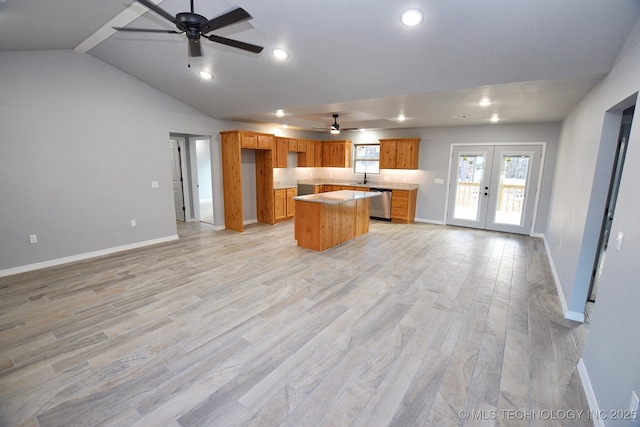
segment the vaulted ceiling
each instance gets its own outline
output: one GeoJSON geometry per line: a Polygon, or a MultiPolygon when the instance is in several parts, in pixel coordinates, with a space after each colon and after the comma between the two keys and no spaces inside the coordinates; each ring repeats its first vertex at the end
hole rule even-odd
{"type": "MultiPolygon", "coordinates": [[[[560,121],[611,68],[628,35],[640,16],[640,0],[472,0],[461,2],[438,0],[375,1],[365,0],[285,1],[243,0],[195,0],[195,12],[211,19],[240,6],[248,11],[254,19],[223,28],[214,34],[266,47],[258,56],[203,39],[203,58],[188,58],[185,35],[115,32],[111,26],[175,29],[164,19],[133,0],[0,0],[0,51],[70,49],[88,53],[154,87],[215,118],[267,124],[285,124],[298,129],[328,128],[336,112],[342,127],[379,129],[486,124],[495,113],[502,123],[560,121]],[[425,14],[422,24],[412,28],[404,26],[399,18],[402,11],[415,6],[425,14]],[[273,48],[284,48],[290,56],[281,62],[272,55],[273,48]],[[215,78],[203,81],[197,72],[207,69],[215,78]],[[492,103],[484,108],[477,103],[487,97],[492,103]],[[284,117],[276,117],[276,110],[283,110],[284,117]]],[[[153,1],[173,15],[190,10],[188,0],[153,1]]]]}

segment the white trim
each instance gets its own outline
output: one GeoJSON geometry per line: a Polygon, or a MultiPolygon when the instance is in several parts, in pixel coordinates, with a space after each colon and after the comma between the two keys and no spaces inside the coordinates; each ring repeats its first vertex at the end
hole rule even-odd
{"type": "Polygon", "coordinates": [[[584,322],[584,313],[569,311],[561,285],[557,271],[554,264],[549,245],[545,235],[543,238],[548,260],[552,273],[556,288],[561,304],[564,316],[566,319],[576,321],[582,323],[584,322]]]}
{"type": "Polygon", "coordinates": [[[248,220],[245,220],[243,221],[243,225],[247,225],[256,223],[258,222],[257,219],[252,219],[248,220]]]}
{"type": "MultiPolygon", "coordinates": [[[[117,32],[111,27],[125,27],[148,11],[149,9],[141,4],[135,2],[125,9],[84,40],[74,48],[74,51],[79,52],[86,53],[93,48],[117,32]]],[[[150,0],[156,4],[160,4],[163,0],[150,0]]]]}
{"type": "MultiPolygon", "coordinates": [[[[592,385],[587,371],[586,366],[582,358],[581,357],[577,364],[577,368],[579,375],[587,400],[589,406],[590,414],[600,414],[599,408],[592,385]]],[[[604,421],[602,417],[595,416],[591,418],[595,427],[605,427],[604,421]]]]}
{"type": "Polygon", "coordinates": [[[55,266],[102,256],[153,245],[164,243],[179,239],[178,235],[173,235],[165,237],[139,242],[100,250],[61,258],[46,261],[2,270],[0,270],[0,277],[4,277],[8,276],[55,266]]]}
{"type": "Polygon", "coordinates": [[[415,218],[415,222],[425,223],[439,225],[445,225],[445,223],[444,221],[434,220],[423,218],[415,218]]]}

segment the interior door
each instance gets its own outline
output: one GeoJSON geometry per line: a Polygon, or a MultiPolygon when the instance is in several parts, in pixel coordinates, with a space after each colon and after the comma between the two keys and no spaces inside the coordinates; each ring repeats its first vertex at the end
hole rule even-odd
{"type": "Polygon", "coordinates": [[[183,182],[182,173],[181,151],[177,139],[171,138],[170,141],[170,147],[172,151],[172,179],[174,200],[176,217],[177,221],[185,221],[185,207],[183,189],[182,180],[183,182]]]}
{"type": "Polygon", "coordinates": [[[447,224],[522,234],[530,234],[531,230],[542,154],[542,145],[475,145],[473,146],[455,146],[452,151],[449,199],[447,210],[447,224]]]}

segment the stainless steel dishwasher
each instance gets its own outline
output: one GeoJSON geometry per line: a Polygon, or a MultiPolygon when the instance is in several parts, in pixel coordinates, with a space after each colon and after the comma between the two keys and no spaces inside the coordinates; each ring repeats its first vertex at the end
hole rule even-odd
{"type": "Polygon", "coordinates": [[[370,188],[370,191],[382,193],[377,197],[372,197],[370,200],[370,217],[378,219],[391,220],[391,204],[392,190],[388,189],[370,188]]]}

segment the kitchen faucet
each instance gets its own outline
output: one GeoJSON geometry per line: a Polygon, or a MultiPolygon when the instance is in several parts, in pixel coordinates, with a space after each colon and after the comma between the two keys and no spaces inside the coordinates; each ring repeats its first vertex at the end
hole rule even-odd
{"type": "Polygon", "coordinates": [[[364,179],[363,183],[366,184],[367,184],[367,175],[365,170],[364,175],[364,179]]]}

